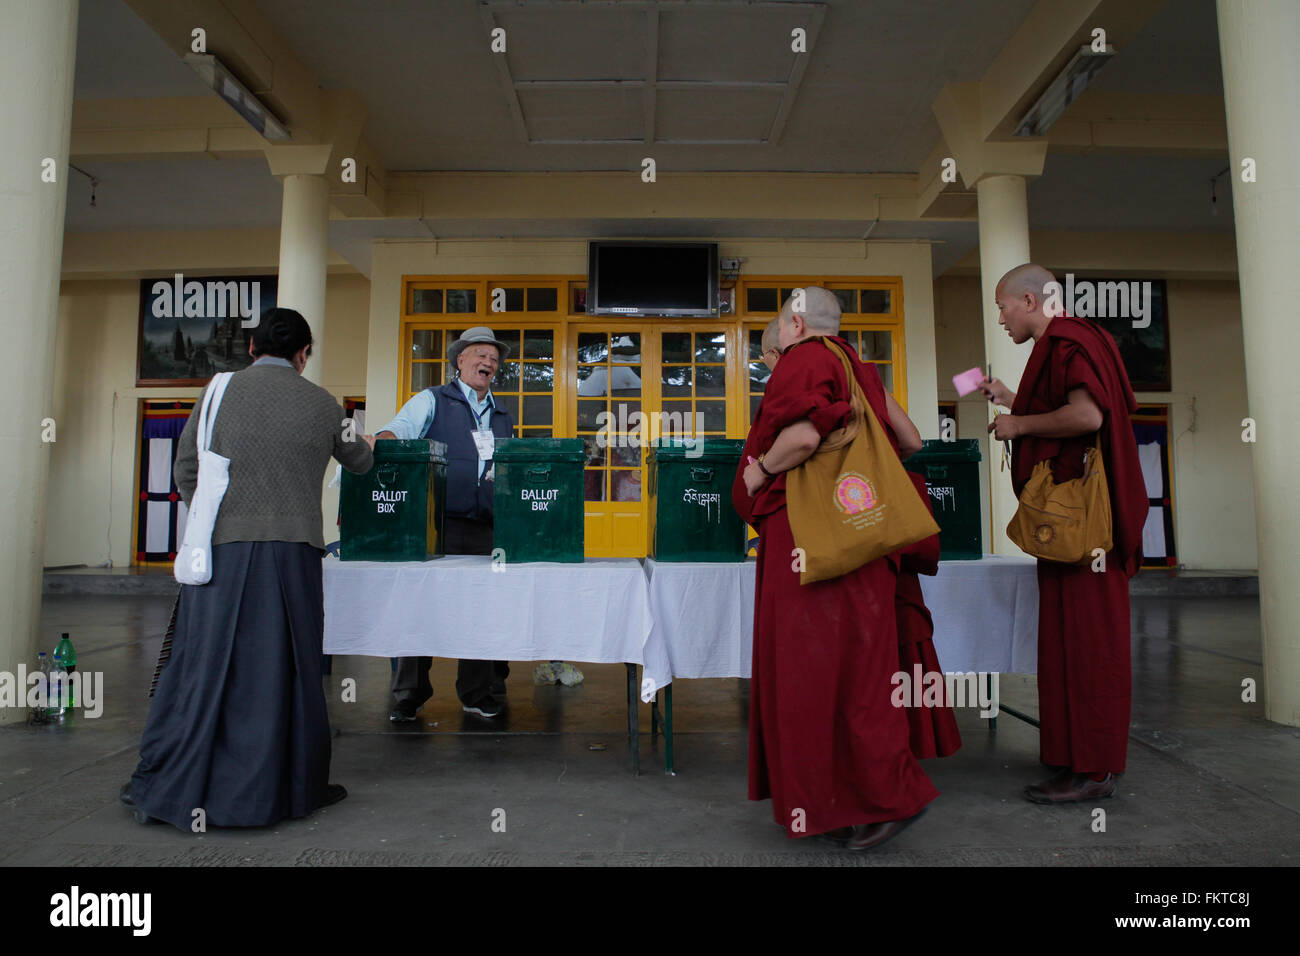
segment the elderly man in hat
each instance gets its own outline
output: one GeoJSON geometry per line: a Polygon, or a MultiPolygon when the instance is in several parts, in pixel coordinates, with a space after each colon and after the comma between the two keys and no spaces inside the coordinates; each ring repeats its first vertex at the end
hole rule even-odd
{"type": "MultiPolygon", "coordinates": [[[[469,328],[447,348],[448,361],[456,370],[456,378],[447,384],[423,390],[404,404],[394,419],[376,434],[376,439],[430,439],[446,443],[448,463],[445,515],[444,549],[447,554],[491,554],[493,539],[493,455],[495,439],[513,436],[513,423],[508,412],[497,406],[489,389],[501,362],[510,355],[510,346],[496,339],[489,327],[469,328]]],[[[465,712],[490,719],[499,716],[502,708],[493,695],[504,695],[509,668],[505,661],[461,660],[458,667],[457,692],[465,712]]],[[[394,704],[390,719],[396,722],[414,722],[416,711],[433,695],[429,674],[432,657],[399,658],[392,682],[394,704]]]]}

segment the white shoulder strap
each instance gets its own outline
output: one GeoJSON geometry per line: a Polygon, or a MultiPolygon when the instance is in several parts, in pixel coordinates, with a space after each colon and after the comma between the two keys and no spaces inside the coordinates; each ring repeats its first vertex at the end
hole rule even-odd
{"type": "Polygon", "coordinates": [[[233,373],[216,373],[210,383],[201,406],[197,440],[198,449],[200,453],[208,451],[210,447],[212,431],[215,423],[215,418],[221,403],[224,392],[233,373]]]}

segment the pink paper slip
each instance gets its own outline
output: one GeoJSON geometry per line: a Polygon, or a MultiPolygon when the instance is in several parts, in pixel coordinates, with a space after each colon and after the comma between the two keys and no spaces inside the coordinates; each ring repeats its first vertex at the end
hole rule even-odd
{"type": "Polygon", "coordinates": [[[959,397],[964,397],[978,390],[979,386],[985,380],[985,375],[982,369],[977,367],[953,376],[952,380],[959,397]]]}

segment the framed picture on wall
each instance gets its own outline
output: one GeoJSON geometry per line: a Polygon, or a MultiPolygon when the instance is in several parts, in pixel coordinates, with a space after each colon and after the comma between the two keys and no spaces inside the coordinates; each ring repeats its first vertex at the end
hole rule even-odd
{"type": "Polygon", "coordinates": [[[1073,280],[1081,288],[1085,282],[1093,286],[1095,294],[1088,299],[1082,298],[1080,290],[1074,293],[1075,310],[1071,314],[1089,318],[1105,328],[1115,339],[1134,391],[1166,392],[1171,390],[1170,351],[1165,280],[1089,278],[1073,280]],[[1127,309],[1115,309],[1114,293],[1121,285],[1127,301],[1127,309]]]}
{"type": "Polygon", "coordinates": [[[260,316],[276,304],[277,276],[241,276],[197,277],[180,274],[164,277],[141,279],[138,345],[137,386],[204,386],[216,372],[237,371],[251,364],[247,345],[260,316]]]}

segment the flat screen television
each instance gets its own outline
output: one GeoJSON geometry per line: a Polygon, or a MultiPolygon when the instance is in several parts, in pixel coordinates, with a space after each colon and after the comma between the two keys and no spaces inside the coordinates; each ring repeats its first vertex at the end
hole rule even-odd
{"type": "Polygon", "coordinates": [[[711,317],[719,314],[719,281],[717,244],[697,242],[593,241],[589,244],[589,265],[586,307],[589,314],[606,315],[711,317]]]}

